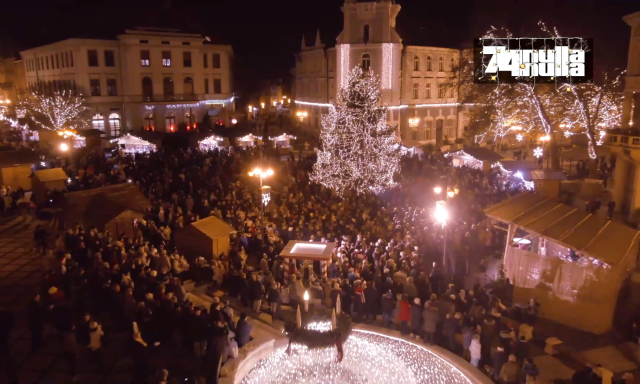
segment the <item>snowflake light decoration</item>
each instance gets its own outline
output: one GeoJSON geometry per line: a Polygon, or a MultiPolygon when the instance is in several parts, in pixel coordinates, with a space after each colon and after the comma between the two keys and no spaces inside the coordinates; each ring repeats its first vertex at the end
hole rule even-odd
{"type": "Polygon", "coordinates": [[[523,139],[523,135],[521,134],[517,134],[516,137],[517,141],[522,141],[523,139]]]}
{"type": "Polygon", "coordinates": [[[538,147],[534,149],[533,154],[536,158],[539,158],[543,156],[543,149],[540,147],[538,147]]]}

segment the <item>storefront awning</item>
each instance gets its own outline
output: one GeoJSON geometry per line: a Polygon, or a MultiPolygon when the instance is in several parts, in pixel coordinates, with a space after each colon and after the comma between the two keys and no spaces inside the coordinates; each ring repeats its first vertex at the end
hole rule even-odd
{"type": "Polygon", "coordinates": [[[615,265],[625,262],[626,257],[633,257],[631,263],[635,263],[640,232],[620,223],[587,213],[583,210],[561,203],[554,199],[544,197],[531,192],[527,192],[485,209],[486,215],[491,218],[513,224],[522,229],[558,243],[606,263],[615,265]]]}

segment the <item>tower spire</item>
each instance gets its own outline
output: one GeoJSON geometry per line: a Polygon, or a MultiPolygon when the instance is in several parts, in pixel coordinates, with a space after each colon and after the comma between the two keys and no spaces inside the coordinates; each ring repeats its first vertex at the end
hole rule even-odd
{"type": "Polygon", "coordinates": [[[316,36],[315,45],[317,47],[321,46],[320,32],[318,28],[316,36]]]}

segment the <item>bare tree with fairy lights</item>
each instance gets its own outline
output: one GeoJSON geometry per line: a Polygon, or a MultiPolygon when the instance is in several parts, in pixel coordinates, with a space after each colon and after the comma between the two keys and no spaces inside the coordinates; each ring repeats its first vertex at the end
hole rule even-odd
{"type": "Polygon", "coordinates": [[[364,72],[359,66],[350,71],[346,84],[340,87],[337,96],[337,103],[330,108],[328,114],[322,116],[321,148],[317,149],[318,158],[311,177],[313,181],[333,190],[340,195],[348,191],[354,191],[359,194],[368,192],[379,193],[385,189],[394,185],[394,176],[399,170],[400,152],[396,142],[396,127],[386,125],[387,107],[379,105],[380,95],[378,78],[371,72],[364,72]]]}
{"type": "Polygon", "coordinates": [[[20,106],[26,109],[26,114],[37,126],[56,131],[75,128],[76,129],[87,128],[89,120],[85,113],[89,108],[85,105],[84,98],[80,96],[74,96],[70,92],[64,91],[62,92],[56,92],[52,95],[33,93],[28,97],[20,101],[20,106]]]}

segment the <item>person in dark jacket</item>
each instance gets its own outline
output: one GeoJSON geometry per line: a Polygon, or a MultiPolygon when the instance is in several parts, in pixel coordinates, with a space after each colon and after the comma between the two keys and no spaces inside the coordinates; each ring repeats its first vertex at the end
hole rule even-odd
{"type": "Polygon", "coordinates": [[[375,320],[379,312],[379,308],[380,298],[378,291],[375,286],[375,283],[372,281],[367,283],[367,285],[364,291],[365,301],[365,319],[369,320],[375,320]]]}
{"type": "Polygon", "coordinates": [[[422,313],[423,309],[421,303],[420,298],[416,297],[413,301],[411,307],[411,325],[410,323],[411,331],[411,337],[418,339],[422,336],[422,313]]]}
{"type": "Polygon", "coordinates": [[[515,347],[515,355],[517,359],[518,363],[522,364],[522,363],[529,355],[529,345],[527,341],[526,340],[525,336],[520,336],[520,338],[518,342],[515,347]]]}
{"type": "Polygon", "coordinates": [[[272,320],[277,319],[280,302],[280,292],[278,289],[277,283],[274,282],[271,286],[268,292],[268,299],[270,304],[272,320]]]}
{"type": "Polygon", "coordinates": [[[28,306],[28,319],[29,327],[31,334],[31,349],[32,353],[40,349],[42,339],[43,317],[43,310],[40,298],[40,295],[36,295],[31,301],[28,306]]]}
{"type": "Polygon", "coordinates": [[[235,339],[237,343],[239,348],[240,348],[246,344],[250,341],[250,335],[253,328],[253,325],[248,322],[246,318],[246,314],[242,312],[236,326],[236,332],[235,339]]]}
{"type": "Polygon", "coordinates": [[[217,384],[222,363],[228,352],[229,342],[227,328],[222,320],[215,323],[212,329],[211,335],[207,345],[207,352],[203,361],[202,370],[206,380],[206,384],[217,384]]]}
{"type": "Polygon", "coordinates": [[[252,307],[253,311],[259,314],[261,311],[261,307],[264,289],[261,283],[257,278],[256,274],[251,275],[250,288],[250,295],[252,302],[252,307]]]}
{"type": "Polygon", "coordinates": [[[132,378],[132,382],[146,382],[149,375],[149,352],[148,345],[142,338],[140,332],[135,332],[133,336],[132,358],[133,362],[132,378]]]}
{"type": "Polygon", "coordinates": [[[451,314],[447,314],[443,325],[443,334],[447,337],[448,343],[448,347],[450,351],[455,353],[456,346],[455,341],[455,335],[460,324],[461,320],[461,313],[456,313],[452,316],[451,314]]]}
{"type": "Polygon", "coordinates": [[[507,362],[507,356],[504,351],[504,347],[498,346],[495,351],[492,352],[491,357],[493,365],[493,377],[495,382],[499,382],[501,370],[503,365],[507,362]]]}
{"type": "Polygon", "coordinates": [[[393,295],[391,291],[389,291],[383,296],[381,306],[382,308],[383,324],[385,327],[389,327],[394,323],[392,322],[393,316],[393,312],[395,308],[395,302],[393,299],[393,295]]]}
{"type": "Polygon", "coordinates": [[[535,361],[531,358],[527,358],[521,371],[521,380],[522,384],[527,382],[527,378],[530,377],[535,382],[536,379],[539,374],[539,372],[538,368],[534,362],[535,361]]]}

